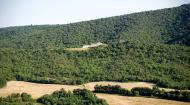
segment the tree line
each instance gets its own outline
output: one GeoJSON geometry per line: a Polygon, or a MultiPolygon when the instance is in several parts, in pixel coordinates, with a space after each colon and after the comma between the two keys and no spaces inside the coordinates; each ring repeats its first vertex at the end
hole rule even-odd
{"type": "Polygon", "coordinates": [[[152,89],[147,87],[137,87],[133,88],[130,90],[129,90],[122,88],[118,85],[112,86],[110,85],[106,86],[96,85],[95,88],[94,92],[99,93],[105,93],[114,94],[118,94],[126,96],[145,96],[156,97],[165,99],[181,101],[185,101],[190,102],[190,92],[186,91],[166,91],[162,89],[161,91],[158,87],[153,87],[152,89]]]}

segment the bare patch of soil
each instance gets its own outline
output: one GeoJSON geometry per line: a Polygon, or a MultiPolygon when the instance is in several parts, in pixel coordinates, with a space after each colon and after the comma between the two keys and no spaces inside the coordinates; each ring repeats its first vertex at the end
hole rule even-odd
{"type": "Polygon", "coordinates": [[[69,51],[86,51],[90,49],[88,48],[67,48],[64,50],[69,51]]]}

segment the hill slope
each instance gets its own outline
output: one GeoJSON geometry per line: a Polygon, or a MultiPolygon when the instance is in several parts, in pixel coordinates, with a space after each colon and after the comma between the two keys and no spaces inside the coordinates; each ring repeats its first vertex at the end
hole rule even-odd
{"type": "Polygon", "coordinates": [[[31,26],[0,28],[0,77],[9,80],[15,79],[20,80],[47,83],[81,84],[86,82],[106,80],[109,81],[146,81],[153,82],[161,86],[168,87],[177,88],[190,89],[190,75],[189,71],[190,65],[190,47],[189,49],[190,41],[190,3],[179,7],[145,12],[126,15],[107,18],[64,25],[53,25],[31,26]],[[87,44],[94,43],[99,41],[108,44],[108,47],[91,49],[87,51],[73,52],[64,50],[64,48],[77,47],[87,44]]]}
{"type": "Polygon", "coordinates": [[[179,7],[152,11],[137,13],[126,15],[94,20],[90,21],[76,23],[64,25],[54,25],[32,26],[13,27],[5,28],[0,28],[0,47],[23,48],[52,48],[59,47],[57,48],[69,47],[73,47],[82,46],[82,45],[100,41],[106,43],[116,42],[125,40],[132,41],[138,41],[141,43],[175,43],[179,44],[190,45],[189,41],[190,35],[190,4],[186,4],[179,7]]]}

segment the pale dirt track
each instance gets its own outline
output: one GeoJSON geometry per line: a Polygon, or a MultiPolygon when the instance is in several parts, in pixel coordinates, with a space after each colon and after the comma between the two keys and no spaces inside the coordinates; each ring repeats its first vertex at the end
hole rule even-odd
{"type": "MultiPolygon", "coordinates": [[[[33,83],[21,81],[9,81],[7,84],[7,86],[1,89],[0,90],[0,98],[1,96],[3,97],[7,96],[13,93],[21,93],[25,92],[30,94],[34,97],[32,98],[37,98],[42,96],[46,94],[50,94],[55,91],[60,89],[63,88],[68,91],[69,90],[71,91],[75,89],[82,88],[80,89],[85,88],[90,90],[94,90],[94,86],[97,84],[102,85],[109,85],[107,84],[114,85],[119,85],[124,88],[129,89],[133,88],[134,87],[150,87],[150,88],[154,86],[155,85],[151,83],[141,82],[130,82],[126,83],[112,82],[93,82],[82,85],[65,85],[49,84],[45,84],[33,83]]],[[[101,98],[105,99],[109,104],[110,105],[190,105],[190,103],[175,101],[160,99],[149,98],[139,97],[134,97],[122,96],[106,94],[97,94],[98,97],[101,98]]],[[[167,89],[170,90],[172,89],[167,89]]]]}

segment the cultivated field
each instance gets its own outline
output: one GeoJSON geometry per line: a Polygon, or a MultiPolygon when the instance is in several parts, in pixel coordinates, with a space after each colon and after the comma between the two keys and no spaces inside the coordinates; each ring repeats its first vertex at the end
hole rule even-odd
{"type": "MultiPolygon", "coordinates": [[[[6,96],[11,94],[12,93],[20,93],[24,92],[29,93],[35,98],[37,98],[45,94],[50,94],[55,91],[60,89],[63,88],[66,90],[68,90],[72,91],[73,89],[82,88],[80,89],[85,88],[92,91],[94,90],[94,87],[96,84],[101,85],[119,85],[123,88],[130,89],[134,87],[147,87],[152,88],[155,84],[143,82],[129,82],[125,83],[115,82],[108,82],[104,81],[100,82],[93,82],[87,83],[83,85],[68,85],[50,84],[45,84],[35,83],[20,81],[9,81],[7,84],[7,86],[1,89],[0,90],[0,96],[6,96]]],[[[173,90],[171,89],[166,89],[169,90],[173,90]]]]}
{"type": "Polygon", "coordinates": [[[49,84],[45,84],[33,83],[21,81],[9,81],[7,84],[7,86],[1,89],[0,90],[0,96],[7,96],[13,93],[21,93],[25,92],[31,94],[33,98],[37,98],[43,96],[45,94],[50,94],[57,90],[61,90],[59,89],[63,88],[68,91],[68,90],[72,91],[73,89],[77,89],[81,87],[79,86],[69,85],[65,85],[49,84]]]}
{"type": "MultiPolygon", "coordinates": [[[[0,96],[4,97],[9,95],[13,93],[21,93],[25,92],[30,94],[34,97],[32,98],[37,98],[42,96],[45,94],[50,94],[55,91],[60,89],[63,88],[68,91],[72,91],[73,89],[84,88],[91,90],[93,90],[95,85],[97,84],[102,85],[109,85],[107,84],[114,85],[119,85],[124,88],[129,89],[133,88],[134,87],[150,87],[150,88],[154,86],[155,85],[151,83],[141,82],[130,82],[126,83],[112,82],[105,82],[107,81],[101,82],[93,82],[82,85],[67,85],[49,84],[45,84],[33,83],[21,81],[9,81],[7,84],[7,86],[1,89],[0,90],[0,96]]],[[[106,100],[109,104],[110,105],[190,105],[190,103],[184,102],[174,101],[170,100],[158,99],[152,98],[136,97],[120,96],[116,95],[104,94],[97,94],[98,97],[106,100]]],[[[172,89],[167,89],[170,90],[172,89]]]]}
{"type": "Polygon", "coordinates": [[[96,94],[97,96],[98,97],[106,100],[109,104],[110,105],[190,105],[190,103],[186,102],[175,101],[171,100],[159,99],[153,98],[137,97],[122,96],[109,94],[96,94]]]}

